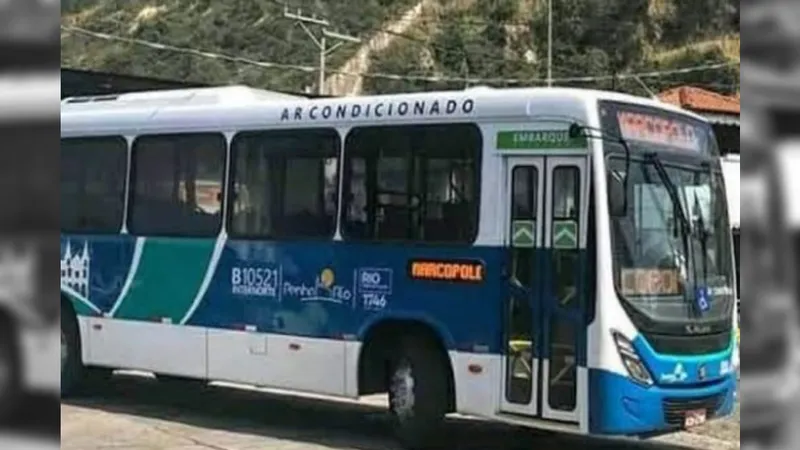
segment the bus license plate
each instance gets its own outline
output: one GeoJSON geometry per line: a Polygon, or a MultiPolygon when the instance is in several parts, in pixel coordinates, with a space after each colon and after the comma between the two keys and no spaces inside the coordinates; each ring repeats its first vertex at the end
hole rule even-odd
{"type": "Polygon", "coordinates": [[[706,412],[703,408],[699,410],[686,411],[684,423],[686,429],[696,427],[705,423],[706,421],[706,412]]]}

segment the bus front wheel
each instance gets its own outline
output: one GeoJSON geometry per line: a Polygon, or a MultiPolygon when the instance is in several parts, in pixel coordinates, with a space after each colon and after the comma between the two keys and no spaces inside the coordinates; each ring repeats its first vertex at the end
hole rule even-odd
{"type": "Polygon", "coordinates": [[[406,448],[414,450],[429,448],[434,445],[448,409],[448,371],[441,356],[434,346],[425,339],[417,336],[403,337],[400,343],[400,355],[393,360],[389,378],[389,408],[394,420],[395,435],[406,448]]]}

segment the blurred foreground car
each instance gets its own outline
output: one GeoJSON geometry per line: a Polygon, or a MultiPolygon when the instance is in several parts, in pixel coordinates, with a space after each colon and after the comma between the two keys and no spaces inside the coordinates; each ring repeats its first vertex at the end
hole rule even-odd
{"type": "Polygon", "coordinates": [[[57,66],[60,59],[60,2],[53,0],[0,0],[0,73],[12,70],[53,69],[57,66]]]}
{"type": "Polygon", "coordinates": [[[779,441],[786,431],[792,416],[790,412],[800,392],[800,374],[798,362],[799,326],[793,252],[785,250],[794,247],[792,225],[800,223],[791,208],[792,196],[787,194],[797,191],[789,184],[798,178],[785,176],[792,170],[800,167],[800,144],[790,153],[785,146],[773,153],[764,139],[756,139],[743,132],[741,137],[744,150],[751,157],[743,169],[741,176],[742,203],[747,204],[742,219],[745,223],[742,246],[746,255],[741,286],[745,305],[741,312],[741,329],[746,338],[741,341],[741,371],[743,376],[740,387],[741,397],[748,399],[742,403],[742,412],[749,418],[741,424],[743,440],[758,440],[768,445],[779,441]]]}
{"type": "Polygon", "coordinates": [[[60,1],[56,0],[0,0],[0,42],[21,43],[47,42],[58,41],[59,33],[60,1]]]}
{"type": "Polygon", "coordinates": [[[58,72],[42,75],[30,74],[0,75],[0,141],[4,146],[0,156],[0,420],[14,412],[21,391],[42,391],[56,394],[60,390],[58,328],[59,308],[56,295],[55,271],[59,215],[57,186],[58,172],[58,93],[60,89],[58,72]]]}

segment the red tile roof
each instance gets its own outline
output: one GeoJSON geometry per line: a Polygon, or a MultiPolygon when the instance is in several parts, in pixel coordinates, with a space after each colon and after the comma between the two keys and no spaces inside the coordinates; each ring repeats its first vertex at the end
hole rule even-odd
{"type": "Polygon", "coordinates": [[[728,96],[695,87],[683,86],[668,90],[658,94],[658,98],[662,101],[668,103],[687,109],[698,112],[702,112],[740,115],[740,96],[728,96]]]}

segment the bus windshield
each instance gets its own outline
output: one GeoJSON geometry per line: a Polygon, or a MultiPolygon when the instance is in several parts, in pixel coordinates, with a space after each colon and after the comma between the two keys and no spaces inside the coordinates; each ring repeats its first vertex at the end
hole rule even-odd
{"type": "MultiPolygon", "coordinates": [[[[614,274],[619,293],[641,312],[654,320],[683,321],[701,316],[705,319],[721,318],[730,314],[730,299],[733,295],[731,265],[731,239],[724,187],[721,173],[698,167],[683,166],[664,161],[663,166],[668,177],[660,177],[654,160],[633,158],[630,163],[628,178],[628,207],[624,214],[613,216],[611,221],[614,253],[614,274]],[[709,301],[707,305],[698,305],[699,290],[706,290],[709,301]],[[669,182],[674,185],[678,203],[674,202],[669,192],[669,182]],[[686,224],[682,223],[681,214],[686,216],[686,224]]],[[[621,157],[612,157],[609,161],[609,176],[621,179],[625,175],[626,161],[621,157]]]]}
{"type": "MultiPolygon", "coordinates": [[[[734,290],[732,243],[726,193],[716,140],[710,126],[695,118],[665,109],[614,102],[600,102],[600,117],[604,133],[625,140],[630,154],[629,159],[620,146],[606,145],[609,203],[624,207],[612,209],[611,232],[614,253],[613,270],[618,293],[628,304],[650,320],[659,323],[720,323],[732,313],[734,290]]],[[[707,327],[692,327],[694,334],[707,327]]]]}

